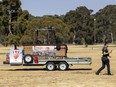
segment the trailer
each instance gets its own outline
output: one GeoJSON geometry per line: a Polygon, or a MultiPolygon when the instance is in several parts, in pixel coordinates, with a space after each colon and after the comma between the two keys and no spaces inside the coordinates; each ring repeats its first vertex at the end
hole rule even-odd
{"type": "Polygon", "coordinates": [[[86,65],[90,65],[92,63],[92,59],[90,57],[86,57],[80,58],[82,57],[75,58],[71,58],[67,57],[67,54],[68,48],[66,44],[58,43],[58,42],[55,35],[55,30],[50,26],[46,29],[47,28],[43,29],[36,29],[35,32],[36,30],[34,37],[35,35],[35,38],[33,42],[33,44],[23,45],[23,49],[17,49],[17,47],[15,44],[14,49],[11,49],[10,52],[10,57],[9,55],[10,61],[10,65],[15,65],[32,66],[46,66],[46,69],[49,70],[53,70],[57,69],[62,70],[66,70],[68,69],[70,65],[75,65],[73,64],[79,65],[77,64],[86,65]],[[41,44],[36,42],[40,42],[38,37],[39,34],[37,33],[40,31],[45,31],[45,34],[47,30],[47,41],[46,43],[48,44],[41,44]],[[51,39],[50,37],[54,37],[54,39],[53,38],[51,39]],[[56,40],[54,41],[52,40],[56,40]]]}
{"type": "Polygon", "coordinates": [[[68,69],[70,65],[88,65],[92,64],[92,59],[89,57],[85,57],[71,58],[67,57],[67,46],[65,45],[61,45],[59,50],[59,48],[57,49],[58,48],[54,45],[44,45],[40,46],[42,45],[39,45],[35,46],[24,46],[24,49],[11,49],[10,52],[10,65],[15,65],[30,66],[45,66],[47,70],[51,70],[49,71],[57,69],[62,70],[66,70],[68,69]]]}

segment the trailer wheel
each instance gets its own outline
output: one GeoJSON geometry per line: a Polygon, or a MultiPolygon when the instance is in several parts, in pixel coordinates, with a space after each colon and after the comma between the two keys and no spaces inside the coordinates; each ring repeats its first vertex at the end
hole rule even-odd
{"type": "Polygon", "coordinates": [[[60,62],[58,66],[58,69],[63,70],[67,70],[69,66],[66,62],[60,62]]]}
{"type": "Polygon", "coordinates": [[[51,71],[55,69],[55,64],[52,62],[48,62],[46,65],[46,69],[51,71]]]}
{"type": "Polygon", "coordinates": [[[28,54],[24,56],[24,63],[28,64],[33,63],[33,56],[29,54],[28,54]]]}

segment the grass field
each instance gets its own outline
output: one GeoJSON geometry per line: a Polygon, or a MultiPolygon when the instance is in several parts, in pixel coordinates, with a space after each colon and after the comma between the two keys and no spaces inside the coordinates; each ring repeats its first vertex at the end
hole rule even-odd
{"type": "MultiPolygon", "coordinates": [[[[57,70],[53,71],[49,71],[45,70],[45,65],[44,67],[36,66],[26,67],[28,66],[0,66],[0,87],[115,87],[116,85],[116,50],[116,46],[110,45],[109,46],[109,50],[111,50],[112,48],[113,51],[111,55],[110,61],[111,67],[111,71],[113,75],[109,76],[105,74],[107,74],[106,68],[99,74],[101,75],[95,75],[95,73],[101,65],[101,50],[103,45],[89,46],[86,49],[84,46],[72,45],[68,45],[68,57],[85,57],[87,56],[92,58],[92,64],[90,65],[77,65],[71,66],[69,70],[65,71],[61,71],[57,70]]],[[[11,47],[0,47],[0,63],[2,63],[5,59],[5,55],[10,52],[9,51],[11,47]]]]}

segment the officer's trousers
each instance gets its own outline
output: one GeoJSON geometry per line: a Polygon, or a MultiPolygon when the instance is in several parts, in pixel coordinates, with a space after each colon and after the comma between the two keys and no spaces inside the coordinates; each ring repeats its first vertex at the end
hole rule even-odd
{"type": "Polygon", "coordinates": [[[111,74],[110,70],[110,66],[109,59],[106,57],[107,58],[103,57],[101,58],[102,62],[102,66],[98,69],[99,70],[95,73],[98,74],[105,68],[105,64],[107,67],[107,74],[111,74]]]}

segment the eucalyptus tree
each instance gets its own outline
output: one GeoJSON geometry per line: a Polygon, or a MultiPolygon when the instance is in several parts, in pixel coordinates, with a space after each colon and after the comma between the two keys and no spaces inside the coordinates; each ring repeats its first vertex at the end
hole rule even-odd
{"type": "Polygon", "coordinates": [[[2,7],[1,12],[2,10],[2,16],[0,17],[2,20],[2,25],[1,27],[3,28],[1,28],[3,32],[4,38],[3,38],[4,40],[2,44],[6,43],[9,44],[15,44],[15,43],[17,44],[18,43],[19,45],[19,41],[22,36],[24,33],[27,27],[28,23],[29,16],[29,12],[25,10],[24,12],[21,8],[21,1],[19,0],[3,0],[1,1],[2,5],[1,5],[2,7]],[[15,37],[16,38],[11,38],[11,37],[15,37]]]}
{"type": "Polygon", "coordinates": [[[69,30],[74,33],[73,40],[78,44],[92,44],[93,40],[93,19],[91,15],[92,10],[90,10],[83,6],[79,7],[78,6],[76,10],[72,10],[68,12],[67,13],[64,18],[64,22],[70,25],[71,29],[69,30]]]}
{"type": "MultiPolygon", "coordinates": [[[[51,44],[56,43],[54,42],[59,43],[67,43],[69,39],[69,29],[68,25],[67,25],[60,19],[53,16],[42,16],[44,17],[35,18],[37,19],[33,18],[30,22],[29,20],[29,23],[25,32],[25,34],[22,38],[21,41],[22,43],[26,43],[27,42],[22,42],[23,37],[26,37],[27,36],[31,38],[30,41],[32,41],[35,39],[38,40],[39,43],[47,43],[46,41],[47,39],[48,37],[49,41],[48,43],[51,44]],[[52,26],[54,32],[50,31],[46,32],[47,31],[39,31],[42,29],[46,29],[51,28],[47,26],[52,26]],[[38,37],[35,38],[34,36],[36,35],[34,35],[35,33],[33,32],[37,31],[38,29],[38,37]],[[49,32],[49,37],[48,35],[49,32]],[[55,37],[54,35],[55,32],[55,37]],[[45,37],[47,36],[47,38],[45,37]]],[[[32,42],[28,42],[30,43],[32,42]]]]}
{"type": "Polygon", "coordinates": [[[98,10],[100,11],[96,13],[97,25],[98,32],[97,33],[97,37],[98,41],[102,43],[103,42],[106,40],[110,43],[115,41],[116,39],[116,27],[115,29],[116,25],[116,13],[115,15],[116,11],[116,5],[107,5],[107,6],[100,10],[98,10]]]}

